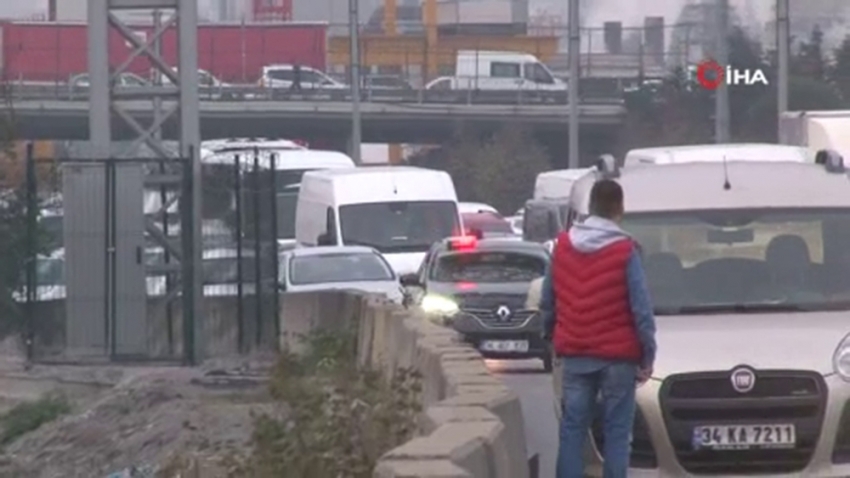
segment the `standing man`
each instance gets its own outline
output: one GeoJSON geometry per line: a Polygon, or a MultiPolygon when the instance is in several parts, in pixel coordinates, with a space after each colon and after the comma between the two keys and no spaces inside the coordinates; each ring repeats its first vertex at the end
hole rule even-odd
{"type": "Polygon", "coordinates": [[[300,92],[302,89],[301,81],[302,83],[302,69],[300,64],[296,63],[293,67],[293,80],[290,89],[295,92],[300,92]]]}
{"type": "Polygon", "coordinates": [[[600,395],[604,424],[603,474],[605,478],[626,478],[629,464],[630,444],[635,411],[635,388],[651,378],[656,351],[655,323],[638,245],[618,224],[624,213],[624,197],[622,187],[614,180],[604,179],[595,183],[591,191],[591,216],[559,235],[551,264],[544,281],[540,308],[544,315],[545,331],[563,365],[562,415],[556,478],[581,478],[584,474],[584,446],[600,395]]]}

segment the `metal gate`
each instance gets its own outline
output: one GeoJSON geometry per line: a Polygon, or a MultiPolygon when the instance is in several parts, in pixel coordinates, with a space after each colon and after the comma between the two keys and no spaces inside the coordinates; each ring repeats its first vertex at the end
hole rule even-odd
{"type": "Polygon", "coordinates": [[[186,327],[194,324],[183,322],[180,304],[183,246],[180,235],[182,223],[191,223],[191,209],[180,207],[183,192],[192,185],[184,181],[189,160],[115,159],[37,159],[30,157],[26,160],[27,244],[26,284],[16,299],[24,305],[29,359],[41,361],[91,359],[130,360],[177,359],[194,351],[183,343],[186,327]]]}

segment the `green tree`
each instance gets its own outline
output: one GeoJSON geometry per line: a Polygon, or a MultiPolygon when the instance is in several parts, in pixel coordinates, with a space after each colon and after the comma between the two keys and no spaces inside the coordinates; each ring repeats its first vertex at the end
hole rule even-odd
{"type": "MultiPolygon", "coordinates": [[[[15,300],[16,293],[22,290],[25,280],[25,273],[29,258],[28,254],[29,250],[28,223],[26,203],[26,190],[23,184],[8,180],[7,171],[1,171],[0,176],[0,213],[0,339],[22,330],[23,316],[19,302],[15,300]]],[[[0,154],[9,159],[4,165],[7,169],[24,160],[18,157],[14,147],[14,116],[10,103],[6,102],[0,108],[0,154]]],[[[44,242],[37,231],[33,231],[38,243],[44,242]]],[[[5,88],[0,88],[0,93],[6,93],[5,88]]],[[[5,99],[10,97],[4,94],[5,99]]]]}
{"type": "Polygon", "coordinates": [[[451,173],[460,201],[486,202],[505,214],[512,214],[532,195],[535,179],[538,174],[551,168],[548,154],[529,132],[521,128],[506,126],[494,134],[482,136],[473,132],[461,132],[449,144],[425,157],[413,159],[414,163],[445,170],[451,173]]]}
{"type": "MultiPolygon", "coordinates": [[[[789,80],[789,107],[790,111],[811,110],[826,110],[838,108],[843,104],[840,94],[834,86],[826,82],[806,77],[792,76],[789,80]]],[[[774,86],[766,94],[761,96],[745,115],[747,126],[745,132],[747,139],[751,141],[757,141],[774,142],[778,140],[778,125],[777,90],[774,86]]]]}
{"type": "MultiPolygon", "coordinates": [[[[621,142],[629,148],[679,144],[699,144],[713,141],[714,133],[715,93],[700,86],[694,77],[687,74],[681,69],[677,69],[667,78],[662,87],[648,99],[645,92],[637,92],[628,96],[626,100],[629,113],[621,142]]],[[[729,89],[731,125],[734,140],[748,140],[748,112],[765,95],[769,93],[769,88],[756,85],[731,85],[729,89]]],[[[729,64],[738,69],[769,71],[769,66],[765,60],[761,45],[749,38],[742,28],[733,27],[728,38],[729,64]]]]}
{"type": "Polygon", "coordinates": [[[824,35],[820,27],[816,25],[811,33],[809,40],[800,44],[800,48],[792,63],[791,68],[792,73],[796,76],[806,77],[821,81],[826,81],[827,63],[823,51],[823,39],[824,35]]]}
{"type": "MultiPolygon", "coordinates": [[[[749,139],[748,134],[749,121],[747,114],[753,106],[764,96],[769,93],[770,85],[750,84],[729,85],[730,113],[731,128],[733,140],[745,141],[749,139]]],[[[770,66],[766,61],[760,44],[749,37],[743,29],[737,27],[732,29],[728,38],[729,52],[729,64],[737,69],[754,71],[760,70],[766,73],[770,70],[770,66]]]]}
{"type": "Polygon", "coordinates": [[[846,106],[850,101],[850,34],[844,38],[840,46],[834,51],[834,63],[830,71],[830,79],[840,92],[846,106]]]}

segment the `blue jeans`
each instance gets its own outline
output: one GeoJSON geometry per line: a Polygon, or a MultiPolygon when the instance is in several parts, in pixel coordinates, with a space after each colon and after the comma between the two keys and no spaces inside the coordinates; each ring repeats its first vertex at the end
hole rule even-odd
{"type": "Polygon", "coordinates": [[[563,415],[560,426],[560,443],[557,462],[557,478],[582,478],[584,474],[584,448],[590,426],[597,409],[597,397],[601,394],[600,408],[603,416],[604,450],[601,450],[604,462],[603,469],[603,478],[626,478],[628,472],[631,435],[635,412],[636,364],[623,362],[608,365],[595,372],[583,374],[572,373],[564,366],[562,407],[563,415]]]}

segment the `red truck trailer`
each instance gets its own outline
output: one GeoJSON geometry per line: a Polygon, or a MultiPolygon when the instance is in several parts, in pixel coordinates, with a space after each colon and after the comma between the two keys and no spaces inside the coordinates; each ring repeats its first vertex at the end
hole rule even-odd
{"type": "MultiPolygon", "coordinates": [[[[198,58],[199,68],[207,70],[222,81],[234,83],[252,83],[258,80],[263,66],[278,63],[299,64],[324,70],[326,61],[327,23],[292,23],[220,24],[201,25],[198,29],[198,58]]],[[[67,81],[69,77],[87,71],[87,26],[81,23],[31,22],[2,22],[0,26],[0,65],[2,69],[2,78],[8,81],[67,81]]],[[[113,29],[109,38],[110,64],[116,68],[127,58],[132,47],[113,29]]],[[[177,32],[173,28],[162,36],[162,54],[170,64],[175,64],[177,56],[177,32]]],[[[133,61],[128,70],[147,78],[151,70],[151,64],[144,56],[133,61]]],[[[153,33],[153,26],[147,25],[130,27],[141,39],[148,39],[153,33]]]]}

